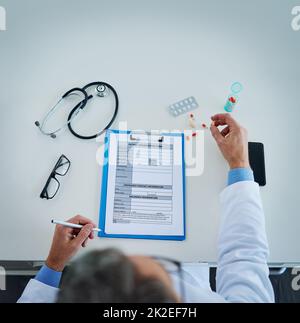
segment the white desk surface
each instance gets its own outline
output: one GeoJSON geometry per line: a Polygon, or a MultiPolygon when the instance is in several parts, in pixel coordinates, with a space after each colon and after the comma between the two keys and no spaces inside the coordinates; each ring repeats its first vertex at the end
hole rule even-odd
{"type": "MultiPolygon", "coordinates": [[[[196,115],[211,115],[222,111],[232,81],[241,81],[245,87],[240,104],[234,115],[249,131],[249,140],[263,142],[265,146],[267,177],[267,186],[261,190],[266,216],[266,225],[271,252],[270,263],[300,262],[299,237],[300,222],[299,209],[299,171],[300,63],[300,33],[291,29],[291,11],[297,1],[229,1],[157,1],[119,1],[1,0],[7,12],[7,31],[0,33],[0,105],[1,109],[0,128],[1,145],[0,190],[1,203],[0,260],[44,260],[47,254],[54,228],[50,223],[51,218],[67,219],[76,214],[82,214],[98,222],[101,168],[96,162],[96,154],[99,144],[94,141],[80,141],[66,131],[55,140],[42,136],[34,125],[35,120],[41,119],[58,97],[72,87],[82,86],[91,81],[107,81],[114,85],[120,95],[120,112],[117,121],[127,121],[129,129],[182,129],[186,128],[186,117],[173,118],[166,111],[167,105],[191,95],[196,97],[201,106],[196,115]],[[71,172],[63,180],[59,195],[52,201],[40,200],[39,194],[51,169],[62,152],[72,160],[71,172]]],[[[226,182],[227,167],[208,132],[205,139],[205,169],[202,176],[187,178],[187,241],[181,242],[95,239],[90,248],[118,247],[128,252],[164,255],[186,261],[216,262],[217,233],[219,221],[218,196],[226,182]]],[[[81,128],[95,130],[106,121],[113,110],[94,106],[82,121],[81,128]]]]}

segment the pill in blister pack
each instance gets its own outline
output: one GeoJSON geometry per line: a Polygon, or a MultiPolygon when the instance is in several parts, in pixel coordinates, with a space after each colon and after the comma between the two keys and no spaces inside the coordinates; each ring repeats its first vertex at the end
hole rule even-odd
{"type": "Polygon", "coordinates": [[[195,98],[194,97],[190,97],[169,106],[169,110],[171,114],[175,117],[177,117],[184,114],[194,110],[198,108],[199,106],[195,98]]]}

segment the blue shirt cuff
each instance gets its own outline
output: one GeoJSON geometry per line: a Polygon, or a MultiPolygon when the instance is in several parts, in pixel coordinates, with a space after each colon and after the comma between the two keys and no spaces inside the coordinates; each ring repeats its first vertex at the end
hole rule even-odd
{"type": "Polygon", "coordinates": [[[230,170],[228,176],[228,186],[232,185],[238,182],[247,181],[254,181],[254,175],[252,169],[248,168],[238,168],[236,169],[230,170]]]}
{"type": "Polygon", "coordinates": [[[40,269],[40,270],[36,276],[35,279],[43,283],[52,287],[58,288],[59,287],[60,279],[61,281],[62,272],[58,272],[51,269],[45,265],[40,269]]]}

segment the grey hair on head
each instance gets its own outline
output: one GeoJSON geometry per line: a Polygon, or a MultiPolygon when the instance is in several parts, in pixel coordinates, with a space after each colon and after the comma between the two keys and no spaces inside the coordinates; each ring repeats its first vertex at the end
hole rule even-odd
{"type": "Polygon", "coordinates": [[[141,277],[131,260],[122,253],[115,249],[107,249],[100,251],[94,251],[90,252],[73,262],[67,269],[63,276],[61,287],[57,299],[57,303],[172,303],[176,302],[173,294],[159,279],[145,278],[141,277]]]}

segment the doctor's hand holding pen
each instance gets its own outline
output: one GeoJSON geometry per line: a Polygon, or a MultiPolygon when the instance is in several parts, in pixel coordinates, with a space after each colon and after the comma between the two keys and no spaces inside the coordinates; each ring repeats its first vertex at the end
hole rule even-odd
{"type": "Polygon", "coordinates": [[[66,222],[70,223],[70,227],[65,225],[59,224],[56,227],[53,239],[52,244],[48,257],[46,261],[46,265],[50,268],[58,272],[62,271],[68,262],[78,251],[82,247],[86,247],[87,243],[89,239],[94,239],[94,233],[96,225],[90,220],[84,217],[77,215],[66,222]],[[76,228],[76,226],[83,228],[76,228]]]}
{"type": "Polygon", "coordinates": [[[234,120],[230,114],[219,114],[212,117],[211,132],[217,143],[224,157],[227,161],[231,169],[242,168],[250,168],[248,148],[248,137],[247,130],[241,126],[234,120]],[[221,126],[225,126],[225,128],[221,131],[217,128],[221,126]]]}

